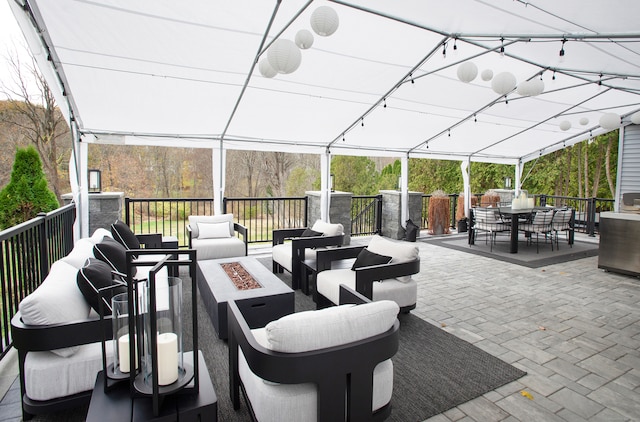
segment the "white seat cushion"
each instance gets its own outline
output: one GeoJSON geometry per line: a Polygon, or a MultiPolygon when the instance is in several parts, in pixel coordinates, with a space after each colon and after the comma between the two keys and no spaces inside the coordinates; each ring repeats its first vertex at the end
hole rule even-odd
{"type": "Polygon", "coordinates": [[[88,258],[95,258],[93,248],[94,244],[89,238],[79,239],[81,240],[76,241],[72,250],[68,255],[60,260],[63,261],[73,266],[78,270],[83,267],[86,262],[88,258]]]}
{"type": "MultiPolygon", "coordinates": [[[[273,261],[279,264],[287,270],[287,271],[292,272],[292,246],[290,242],[285,242],[285,243],[273,246],[272,251],[272,257],[273,261]]],[[[305,251],[305,259],[316,259],[316,250],[307,248],[305,251]]]]}
{"type": "MultiPolygon", "coordinates": [[[[102,354],[100,342],[78,346],[76,353],[69,357],[61,357],[49,351],[27,353],[25,361],[25,380],[27,396],[33,400],[47,400],[92,390],[95,385],[97,373],[102,369],[102,354]]],[[[108,364],[112,362],[112,341],[107,341],[108,364]]]]}
{"type": "MultiPolygon", "coordinates": [[[[397,303],[401,307],[413,306],[417,302],[417,283],[413,278],[409,277],[397,278],[389,279],[379,282],[373,282],[373,294],[372,300],[376,301],[383,300],[391,300],[397,303]]],[[[335,269],[337,270],[323,271],[317,274],[317,279],[316,284],[318,292],[335,304],[339,304],[339,287],[341,284],[355,290],[355,271],[348,269],[335,269]]]]}
{"type": "Polygon", "coordinates": [[[199,260],[216,259],[241,256],[245,256],[246,252],[245,243],[240,239],[236,237],[229,237],[225,238],[201,239],[192,239],[192,248],[197,251],[197,259],[199,260]]]}
{"type": "Polygon", "coordinates": [[[418,259],[419,254],[419,250],[415,243],[403,241],[393,241],[378,235],[373,235],[367,247],[367,249],[371,252],[381,255],[392,257],[391,263],[399,263],[412,261],[418,259]]]}

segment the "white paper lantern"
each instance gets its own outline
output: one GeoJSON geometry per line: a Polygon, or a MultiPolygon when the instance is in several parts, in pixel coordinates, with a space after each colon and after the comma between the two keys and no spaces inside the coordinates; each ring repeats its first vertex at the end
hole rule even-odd
{"type": "Polygon", "coordinates": [[[579,121],[580,125],[584,126],[588,124],[589,123],[589,119],[586,117],[581,117],[579,121]]]}
{"type": "Polygon", "coordinates": [[[633,124],[640,125],[640,111],[639,111],[637,112],[636,112],[630,116],[630,120],[633,124]]]}
{"type": "Polygon", "coordinates": [[[467,61],[463,63],[458,66],[457,71],[457,75],[459,79],[463,82],[467,83],[473,81],[476,77],[478,73],[478,69],[476,65],[472,62],[467,61]]]}
{"type": "Polygon", "coordinates": [[[559,123],[559,127],[562,131],[566,131],[570,129],[571,127],[572,126],[570,121],[565,120],[559,123]]]}
{"type": "Polygon", "coordinates": [[[619,127],[621,124],[619,115],[615,113],[607,113],[600,117],[599,123],[602,128],[608,130],[613,130],[619,127]]]}
{"type": "Polygon", "coordinates": [[[303,29],[298,31],[295,37],[295,43],[299,48],[304,50],[309,48],[313,45],[314,39],[313,35],[309,30],[303,29]]]}
{"type": "Polygon", "coordinates": [[[544,90],[544,83],[541,79],[535,78],[529,81],[525,81],[518,85],[517,93],[523,96],[536,96],[541,94],[544,90]]]}
{"type": "Polygon", "coordinates": [[[501,72],[494,77],[491,83],[491,86],[494,91],[495,92],[501,95],[506,95],[513,90],[516,86],[517,82],[515,77],[512,73],[508,72],[501,72]]]}
{"type": "Polygon", "coordinates": [[[291,73],[298,69],[301,63],[301,53],[300,51],[293,41],[286,39],[278,39],[270,46],[267,52],[267,58],[270,65],[276,72],[286,74],[291,73]]]}
{"type": "Polygon", "coordinates": [[[493,71],[490,69],[486,69],[482,71],[481,75],[481,79],[484,81],[490,81],[493,77],[493,71]]]}
{"type": "Polygon", "coordinates": [[[319,6],[312,14],[310,18],[310,23],[312,28],[315,33],[321,36],[330,36],[338,29],[339,23],[339,18],[337,13],[331,7],[325,6],[319,6]]]}
{"type": "Polygon", "coordinates": [[[262,76],[266,78],[272,78],[277,75],[277,72],[272,68],[267,59],[268,58],[263,58],[259,63],[259,70],[262,76]]]}

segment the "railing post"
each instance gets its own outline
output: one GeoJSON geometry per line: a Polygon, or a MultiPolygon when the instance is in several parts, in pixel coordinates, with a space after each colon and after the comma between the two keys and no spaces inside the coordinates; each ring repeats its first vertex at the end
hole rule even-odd
{"type": "Polygon", "coordinates": [[[46,223],[46,213],[42,212],[37,214],[36,218],[40,219],[38,226],[39,238],[40,266],[40,281],[44,280],[47,275],[48,275],[50,267],[49,266],[49,236],[48,229],[46,223]]]}
{"type": "Polygon", "coordinates": [[[456,219],[457,205],[457,201],[459,194],[455,193],[456,194],[450,194],[450,201],[452,202],[451,207],[452,205],[451,222],[451,227],[454,228],[456,227],[456,223],[457,223],[456,219]]]}
{"type": "Polygon", "coordinates": [[[587,232],[590,237],[595,237],[595,227],[596,201],[595,197],[587,199],[587,232]]]}
{"type": "Polygon", "coordinates": [[[308,225],[309,204],[309,197],[307,196],[305,196],[304,203],[305,207],[304,218],[304,227],[308,227],[309,223],[308,225]]]}
{"type": "Polygon", "coordinates": [[[125,197],[125,222],[127,225],[127,226],[131,227],[130,215],[130,211],[129,207],[130,203],[130,199],[129,197],[125,197]]]}
{"type": "Polygon", "coordinates": [[[376,196],[376,233],[380,235],[382,234],[382,216],[383,196],[380,194],[376,196]]]}
{"type": "Polygon", "coordinates": [[[223,214],[226,214],[227,212],[227,198],[225,197],[223,197],[222,207],[223,211],[223,214]]]}

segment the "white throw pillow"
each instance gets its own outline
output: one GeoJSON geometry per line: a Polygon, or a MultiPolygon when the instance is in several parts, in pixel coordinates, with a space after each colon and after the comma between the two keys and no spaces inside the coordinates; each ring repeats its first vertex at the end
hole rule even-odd
{"type": "Polygon", "coordinates": [[[92,243],[90,239],[86,238],[85,239],[81,239],[76,242],[72,251],[65,257],[61,259],[63,261],[71,265],[77,269],[79,269],[83,267],[88,258],[92,258],[96,256],[94,256],[93,248],[94,244],[92,243]]]}
{"type": "Polygon", "coordinates": [[[228,238],[231,237],[229,230],[229,225],[227,222],[215,223],[209,223],[199,222],[198,225],[199,230],[199,234],[198,239],[228,238]]]}
{"type": "Polygon", "coordinates": [[[312,230],[323,233],[323,235],[328,237],[342,235],[344,234],[344,229],[342,224],[338,223],[333,224],[325,222],[321,220],[317,220],[314,224],[311,229],[312,230]]]}
{"type": "Polygon", "coordinates": [[[112,239],[112,235],[110,231],[103,228],[97,228],[89,239],[94,245],[101,242],[105,236],[107,237],[111,237],[112,239]]]}
{"type": "Polygon", "coordinates": [[[419,254],[418,247],[413,243],[402,241],[392,241],[384,238],[378,235],[373,235],[367,247],[367,249],[371,252],[381,255],[390,256],[392,257],[391,263],[398,263],[412,261],[418,258],[419,254]]]}
{"type": "Polygon", "coordinates": [[[265,327],[269,349],[279,352],[294,353],[320,349],[353,342],[383,333],[389,329],[396,320],[399,308],[395,302],[387,300],[382,300],[360,305],[344,305],[313,311],[300,312],[288,315],[270,323],[265,327]]]}
{"type": "Polygon", "coordinates": [[[227,214],[218,215],[212,216],[188,216],[189,224],[192,231],[192,235],[194,238],[198,238],[200,233],[199,230],[199,223],[214,223],[227,222],[228,224],[229,237],[233,236],[234,234],[233,214],[229,213],[227,214]]]}

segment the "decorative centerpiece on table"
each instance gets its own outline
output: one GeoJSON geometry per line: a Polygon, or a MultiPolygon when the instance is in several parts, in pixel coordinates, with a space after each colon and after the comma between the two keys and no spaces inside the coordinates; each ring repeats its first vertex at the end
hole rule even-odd
{"type": "Polygon", "coordinates": [[[430,196],[428,211],[428,219],[429,233],[434,235],[445,234],[449,234],[450,208],[450,199],[448,194],[441,190],[437,190],[430,196]]]}

